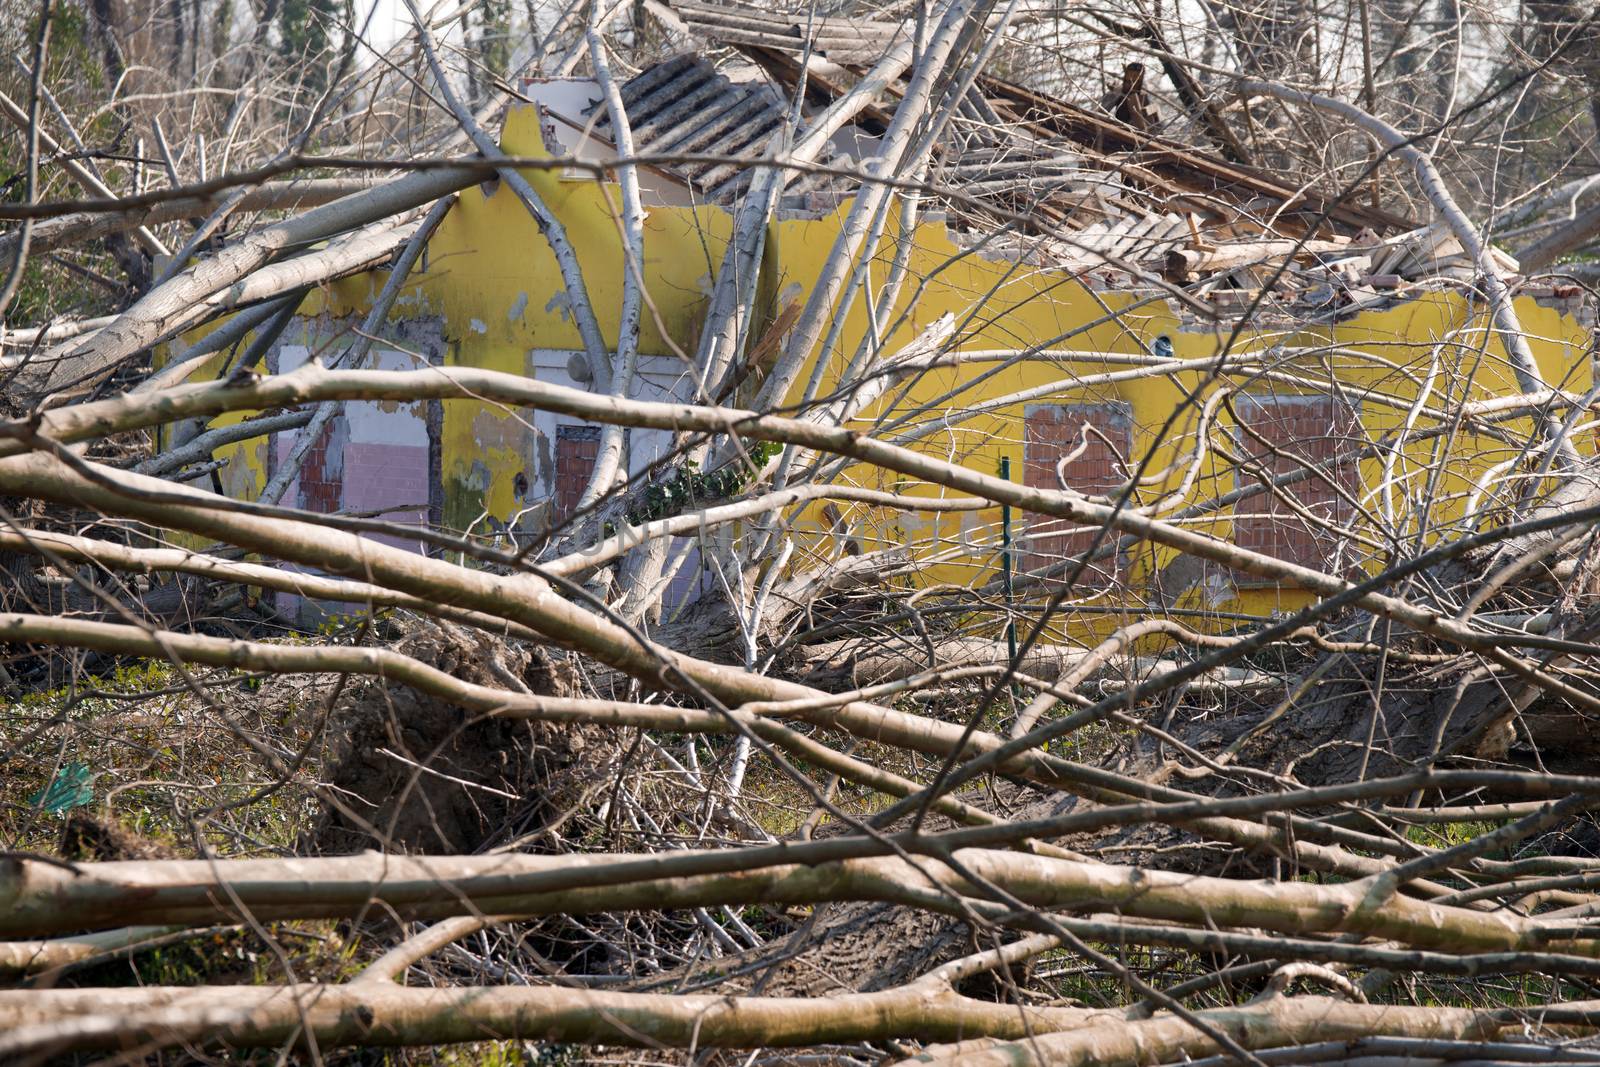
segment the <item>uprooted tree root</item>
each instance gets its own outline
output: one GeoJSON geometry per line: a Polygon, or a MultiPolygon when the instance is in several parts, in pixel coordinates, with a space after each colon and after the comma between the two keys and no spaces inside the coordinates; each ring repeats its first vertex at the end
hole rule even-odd
{"type": "MultiPolygon", "coordinates": [[[[315,852],[339,855],[368,848],[415,853],[473,853],[532,836],[571,814],[614,771],[618,738],[599,727],[512,720],[469,712],[442,699],[378,679],[358,679],[340,688],[327,717],[327,737],[321,772],[327,786],[323,820],[313,834],[315,852]]],[[[398,651],[466,682],[547,696],[575,696],[578,682],[562,651],[437,624],[420,624],[392,646],[398,651]]],[[[336,685],[329,682],[323,698],[331,697],[336,685]]]]}

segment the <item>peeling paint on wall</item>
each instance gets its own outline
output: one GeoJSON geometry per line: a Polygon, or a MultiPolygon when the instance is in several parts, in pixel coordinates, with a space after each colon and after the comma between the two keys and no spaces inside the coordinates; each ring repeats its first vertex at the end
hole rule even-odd
{"type": "Polygon", "coordinates": [[[544,310],[548,313],[554,312],[564,320],[570,320],[572,311],[570,298],[565,290],[561,289],[556,291],[544,306],[544,310]]]}
{"type": "MultiPolygon", "coordinates": [[[[1145,354],[1155,335],[1170,335],[1179,358],[1216,355],[1218,334],[1191,324],[1156,291],[1089,289],[1073,271],[971,254],[935,219],[910,234],[909,276],[884,344],[891,353],[942,316],[951,315],[965,350],[1019,351],[1038,346],[1086,353],[1081,360],[1019,361],[992,375],[996,362],[933,370],[859,415],[857,429],[935,402],[958,416],[1008,395],[1114,369],[1095,353],[1145,354]]],[[[395,325],[414,322],[432,337],[407,346],[445,364],[491,369],[586,389],[586,358],[555,260],[517,198],[465,189],[430,244],[425,267],[409,279],[395,325]]],[[[1363,432],[1373,440],[1401,425],[1409,399],[1441,344],[1462,400],[1513,391],[1514,383],[1481,307],[1452,292],[1438,292],[1322,326],[1276,328],[1264,318],[1252,322],[1234,350],[1331,346],[1340,353],[1325,366],[1359,396],[1363,432]]],[[[442,404],[431,423],[418,408],[389,445],[429,450],[429,514],[451,529],[526,536],[544,528],[557,459],[553,443],[572,420],[546,412],[515,412],[466,400],[442,404]]],[[[691,351],[732,224],[723,208],[667,204],[655,206],[647,222],[642,270],[652,312],[643,318],[635,398],[690,401],[697,392],[677,352],[691,351]]],[[[910,544],[914,553],[941,559],[921,576],[922,581],[980,585],[998,568],[999,510],[895,518],[857,507],[844,509],[844,519],[866,551],[910,544]]],[[[562,219],[578,254],[603,335],[616,336],[624,273],[621,242],[605,187],[530,170],[527,178],[562,219]]],[[[760,336],[781,305],[804,296],[844,223],[841,209],[774,220],[766,242],[754,335],[760,336]]],[[[1163,471],[1192,444],[1193,419],[1159,442],[1154,433],[1200,379],[1190,376],[1144,378],[1108,387],[1093,401],[1122,405],[1132,423],[1130,461],[1163,471]]],[[[1005,456],[1021,477],[1025,411],[1015,403],[959,421],[933,418],[916,447],[991,475],[1005,456]]],[[[1581,391],[1591,383],[1586,328],[1571,301],[1523,298],[1517,307],[1546,380],[1581,391]]],[[[365,308],[385,275],[378,272],[336,283],[307,298],[298,343],[307,347],[365,308]]],[[[1440,500],[1458,498],[1502,446],[1492,439],[1464,435],[1455,442],[1459,455],[1435,490],[1440,500]]],[[[530,157],[545,153],[535,108],[511,110],[501,139],[508,154],[530,157]]],[[[1309,598],[1291,587],[1230,588],[1241,610],[1257,613],[1294,609],[1309,598]]],[[[660,430],[631,433],[626,466],[635,475],[666,454],[671,436],[660,430]]],[[[227,490],[248,496],[266,475],[267,458],[239,448],[227,490]]],[[[813,508],[795,526],[804,553],[833,551],[832,526],[813,508]]],[[[1211,456],[1190,491],[1190,501],[1233,489],[1233,475],[1211,456]]],[[[1129,561],[1129,581],[1147,583],[1177,558],[1165,549],[1148,549],[1129,561]]],[[[1174,590],[1187,604],[1217,606],[1221,586],[1208,572],[1174,590]]],[[[849,474],[864,485],[938,497],[943,489],[911,485],[879,470],[849,474]]],[[[857,301],[847,315],[838,351],[851,353],[867,331],[865,301],[857,301]]],[[[1397,477],[1410,479],[1427,461],[1421,450],[1396,462],[1397,477]]],[[[1231,519],[1223,513],[1193,529],[1230,537],[1231,519]]],[[[1034,405],[1083,402],[1084,395],[1065,393],[1032,397],[1034,405]]],[[[824,392],[836,385],[842,359],[821,374],[824,392]]],[[[894,256],[893,232],[878,253],[880,264],[894,256]]],[[[1376,484],[1376,469],[1363,468],[1364,483],[1376,484]]],[[[370,418],[402,414],[375,406],[370,418]]]]}

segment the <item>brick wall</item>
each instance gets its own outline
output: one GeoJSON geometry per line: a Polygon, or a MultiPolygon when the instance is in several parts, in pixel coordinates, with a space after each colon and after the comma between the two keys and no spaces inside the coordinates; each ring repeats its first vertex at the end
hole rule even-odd
{"type": "MultiPolygon", "coordinates": [[[[1355,510],[1346,497],[1358,495],[1360,484],[1358,454],[1364,443],[1358,409],[1340,398],[1321,396],[1238,396],[1232,404],[1242,426],[1234,431],[1238,450],[1270,477],[1297,471],[1310,464],[1336,463],[1326,476],[1315,475],[1283,488],[1312,515],[1336,523],[1347,523],[1355,510]]],[[[1234,525],[1234,540],[1240,547],[1320,570],[1348,570],[1353,562],[1347,554],[1340,558],[1342,537],[1299,515],[1277,495],[1262,494],[1240,503],[1234,525]]],[[[1258,478],[1242,469],[1235,474],[1238,487],[1260,485],[1258,478]]],[[[1240,575],[1241,582],[1261,581],[1240,575]]]]}
{"type": "MultiPolygon", "coordinates": [[[[553,520],[557,523],[564,522],[573,515],[592,474],[597,460],[601,429],[597,427],[560,425],[556,433],[554,490],[552,500],[553,520]]],[[[698,547],[690,547],[686,560],[672,578],[662,597],[663,606],[670,610],[685,602],[696,599],[711,587],[713,581],[698,547]]],[[[683,538],[672,538],[668,552],[669,563],[676,559],[683,542],[683,538]]],[[[624,453],[628,453],[632,438],[631,432],[625,432],[624,453]]]]}
{"type": "MultiPolygon", "coordinates": [[[[283,502],[321,513],[348,512],[362,513],[401,524],[420,524],[429,520],[434,491],[439,482],[435,459],[436,433],[430,429],[425,402],[406,403],[350,401],[321,429],[283,502]]],[[[373,346],[366,363],[373,369],[410,370],[429,365],[428,351],[438,352],[440,324],[437,320],[419,320],[406,324],[393,324],[407,350],[373,346]]],[[[268,356],[268,367],[275,373],[286,373],[304,364],[310,351],[305,344],[283,343],[268,356]]],[[[269,474],[286,461],[304,430],[274,434],[269,474]]],[[[425,542],[402,534],[370,533],[362,535],[408,551],[425,552],[425,542]]],[[[292,594],[279,593],[278,608],[291,616],[311,607],[292,594]]],[[[320,610],[358,610],[360,605],[321,604],[320,610]]],[[[315,617],[315,610],[306,610],[305,622],[315,617]]]]}
{"type": "MultiPolygon", "coordinates": [[[[1059,490],[1058,466],[1069,487],[1089,495],[1104,495],[1124,484],[1128,476],[1127,468],[1132,448],[1132,419],[1128,405],[1116,403],[1029,406],[1025,411],[1023,481],[1030,487],[1059,490]],[[1064,465],[1060,460],[1072,456],[1064,465]]],[[[1021,566],[1028,570],[1040,569],[1086,551],[1093,542],[1095,530],[1069,527],[1062,520],[1044,516],[1031,516],[1021,566]]],[[[1100,589],[1114,582],[1121,569],[1121,559],[1107,558],[1094,564],[1080,576],[1079,584],[1100,589]]]]}
{"type": "MultiPolygon", "coordinates": [[[[341,510],[344,479],[344,455],[348,439],[347,429],[342,419],[334,418],[323,425],[316,440],[308,450],[297,475],[290,482],[283,500],[285,504],[320,513],[332,513],[341,510]]],[[[274,471],[288,459],[304,430],[274,434],[270,471],[274,471]]]]}
{"type": "Polygon", "coordinates": [[[592,474],[597,458],[601,430],[597,427],[583,426],[558,426],[556,439],[553,505],[555,522],[563,522],[574,513],[592,474]]]}

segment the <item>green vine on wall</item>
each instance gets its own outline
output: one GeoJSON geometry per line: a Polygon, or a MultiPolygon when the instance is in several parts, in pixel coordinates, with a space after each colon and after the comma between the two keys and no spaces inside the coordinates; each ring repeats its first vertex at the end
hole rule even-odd
{"type": "Polygon", "coordinates": [[[731,497],[749,486],[753,474],[762,468],[781,451],[782,445],[774,442],[757,442],[746,447],[750,463],[731,463],[716,470],[701,472],[696,461],[688,460],[674,470],[670,478],[647,486],[636,503],[625,515],[629,523],[635,525],[671,517],[703,502],[731,497]]]}

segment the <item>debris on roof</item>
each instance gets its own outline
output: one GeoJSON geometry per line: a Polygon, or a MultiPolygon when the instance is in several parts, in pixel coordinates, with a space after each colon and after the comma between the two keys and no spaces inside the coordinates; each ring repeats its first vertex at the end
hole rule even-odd
{"type": "MultiPolygon", "coordinates": [[[[706,60],[685,53],[648,68],[622,86],[622,96],[637,153],[641,155],[718,157],[759,156],[767,153],[775,135],[785,129],[785,106],[770,86],[758,83],[736,84],[706,60]]],[[[731,203],[750,182],[751,169],[738,164],[687,160],[662,167],[691,186],[709,203],[731,203]]],[[[611,124],[605,105],[597,101],[591,114],[597,134],[610,138],[611,124]]],[[[794,184],[798,192],[816,183],[813,176],[801,175],[794,184]]]]}
{"type": "Polygon", "coordinates": [[[909,25],[852,18],[830,18],[803,11],[787,15],[779,13],[693,3],[672,2],[671,9],[691,32],[729,45],[802,51],[809,47],[811,52],[842,66],[869,65],[881,57],[891,44],[912,31],[909,25]]]}
{"type": "MultiPolygon", "coordinates": [[[[1391,301],[1423,286],[1472,283],[1477,269],[1442,224],[1429,226],[1347,195],[1298,185],[1239,161],[1237,144],[1225,156],[1175,140],[1161,129],[1147,91],[1143,64],[1129,63],[1118,88],[1090,106],[1061,100],[984,73],[974,79],[931,157],[928,181],[955,239],[968,248],[1080,272],[1088,282],[1108,285],[1162,281],[1223,307],[1243,302],[1334,315],[1391,301]]],[[[768,153],[801,91],[809,115],[830,103],[915,24],[816,17],[696,3],[650,0],[648,7],[694,37],[730,47],[765,73],[765,81],[735,82],[702,55],[680,54],[640,73],[622,88],[639,154],[754,157],[768,153]]],[[[732,203],[749,179],[749,169],[732,163],[669,159],[658,165],[712,203],[732,203]]],[[[887,127],[903,85],[892,85],[835,144],[830,162],[848,168],[866,156],[887,127]]],[[[808,173],[792,177],[784,203],[819,210],[833,209],[855,186],[845,175],[808,173]]],[[[1186,74],[1178,95],[1195,110],[1196,135],[1216,143],[1217,113],[1186,74]]],[[[596,101],[587,119],[601,136],[610,130],[604,107],[596,101]]],[[[1515,273],[1516,261],[1495,249],[1500,267],[1515,273]]]]}

